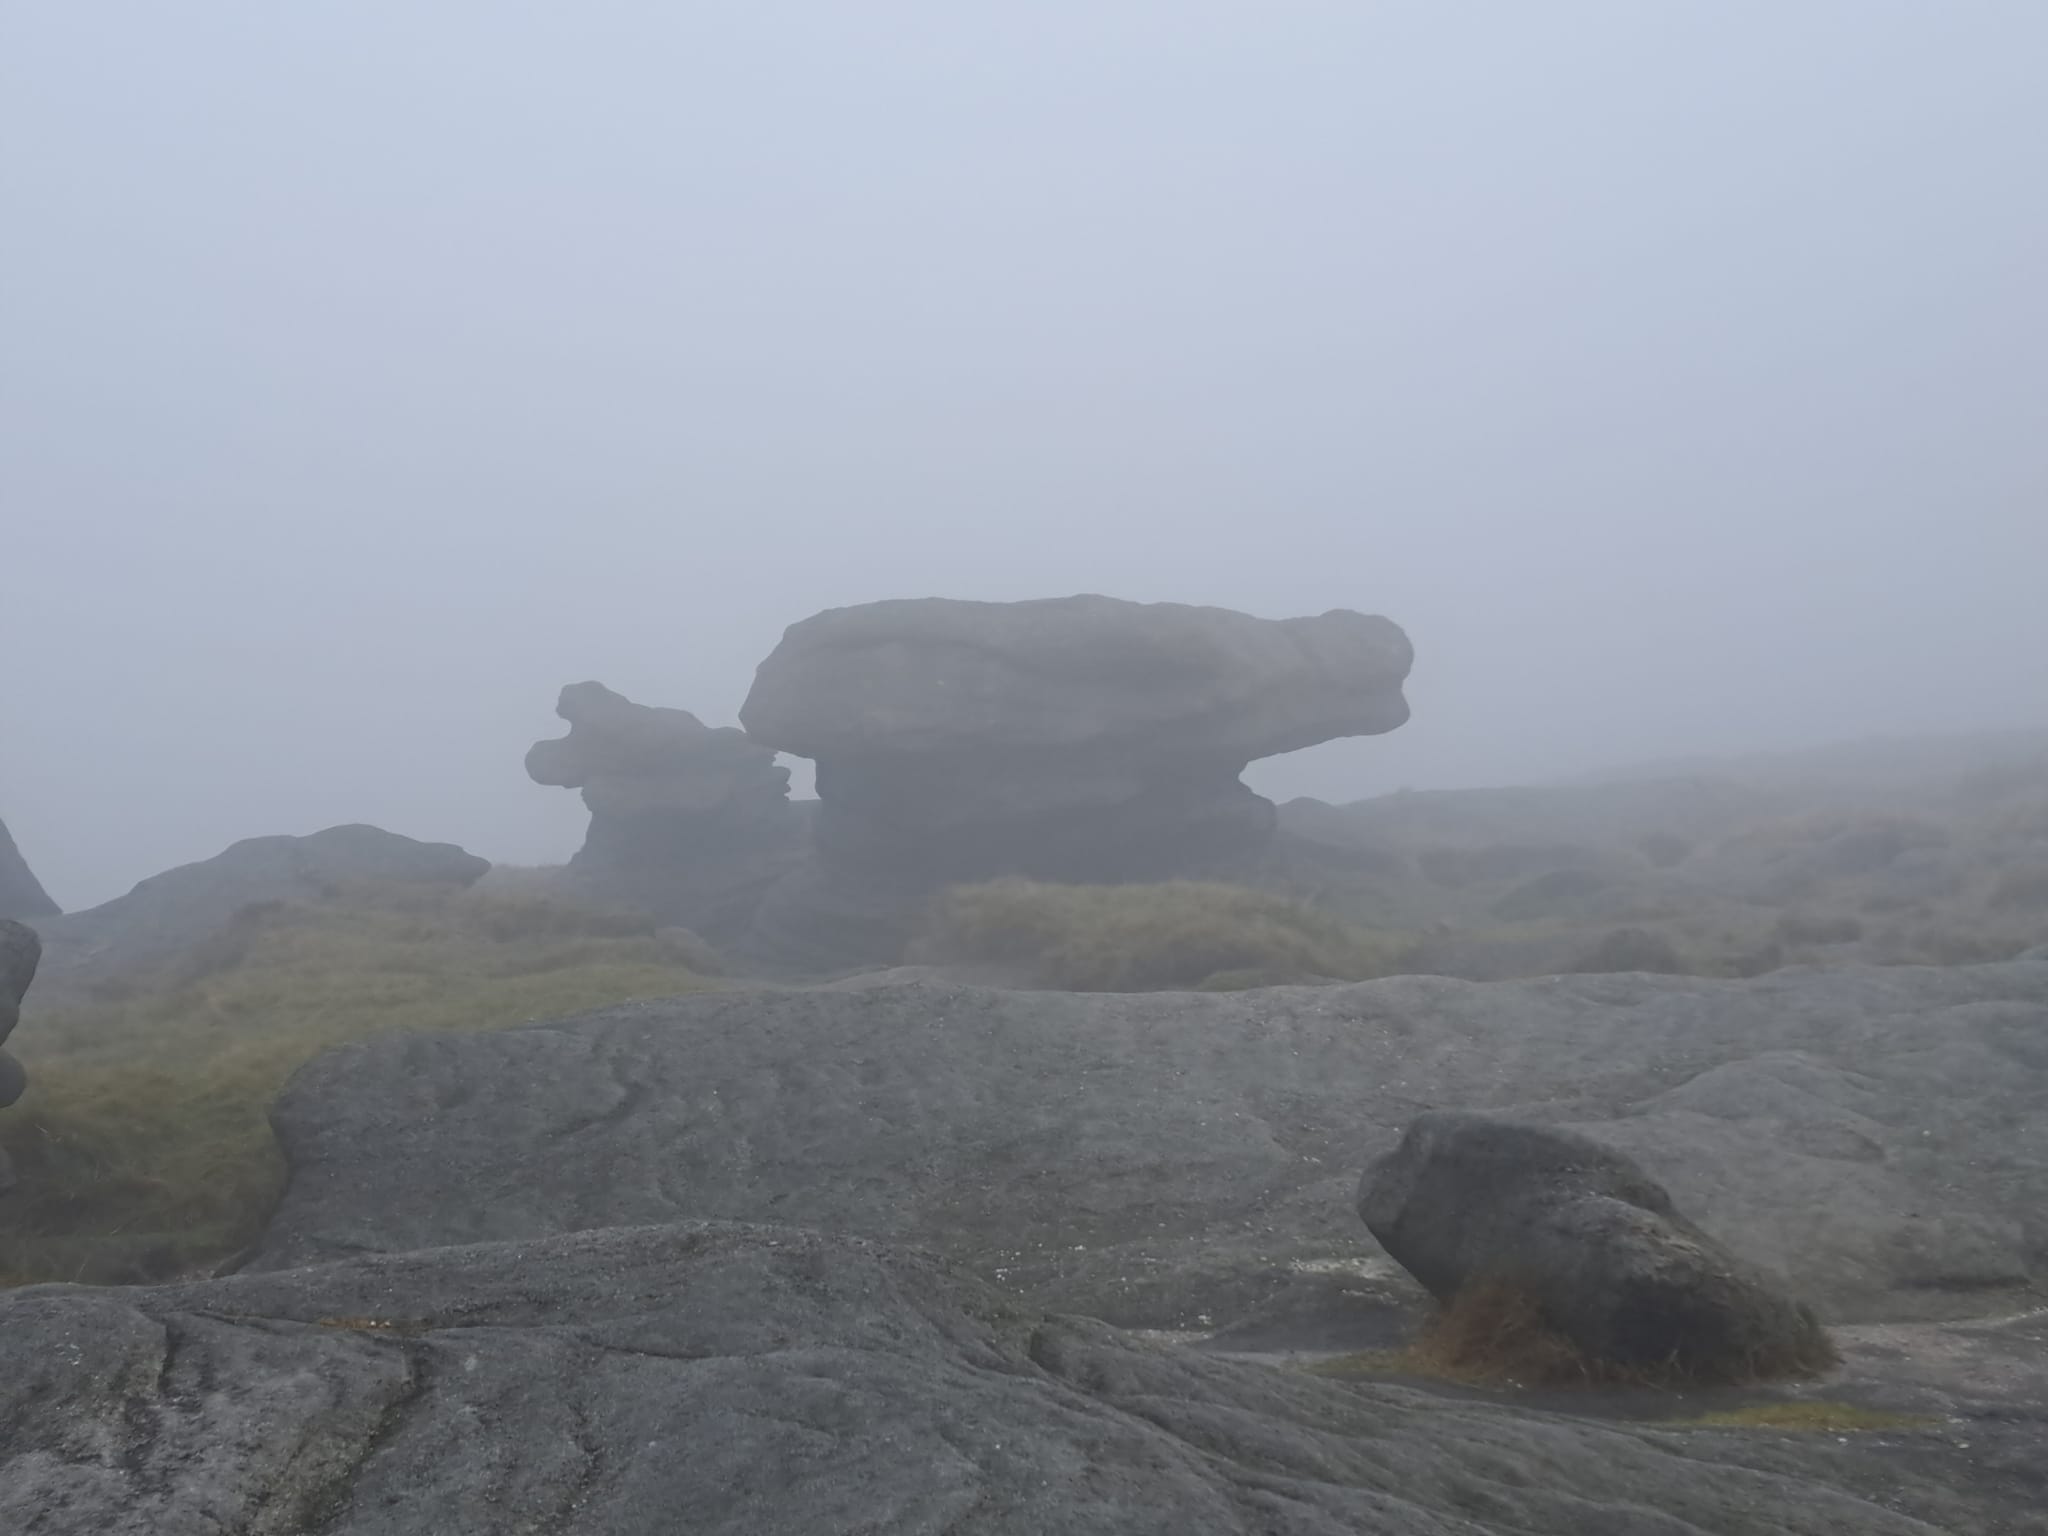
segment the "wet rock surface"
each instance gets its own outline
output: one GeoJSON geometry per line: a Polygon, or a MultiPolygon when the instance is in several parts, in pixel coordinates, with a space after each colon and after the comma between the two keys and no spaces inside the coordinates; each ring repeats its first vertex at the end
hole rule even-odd
{"type": "Polygon", "coordinates": [[[316,1268],[127,1291],[45,1287],[0,1296],[0,1528],[27,1536],[170,1536],[220,1530],[410,1536],[516,1532],[799,1531],[1414,1533],[1868,1536],[2040,1532],[2042,1471],[2006,1428],[1948,1422],[1872,1435],[1772,1435],[1566,1416],[1385,1383],[1353,1383],[1136,1339],[1096,1321],[1044,1315],[929,1262],[861,1241],[755,1226],[692,1224],[345,1260],[316,1268]]]}

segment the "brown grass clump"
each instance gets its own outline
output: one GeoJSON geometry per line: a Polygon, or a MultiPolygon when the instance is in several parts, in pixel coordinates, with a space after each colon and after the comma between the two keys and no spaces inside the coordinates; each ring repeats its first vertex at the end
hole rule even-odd
{"type": "Polygon", "coordinates": [[[1547,1325],[1539,1306],[1526,1292],[1506,1282],[1491,1281],[1466,1286],[1430,1318],[1405,1352],[1406,1361],[1421,1374],[1470,1382],[1508,1382],[1529,1386],[1579,1384],[1615,1379],[1617,1372],[1586,1355],[1577,1345],[1547,1325]]]}
{"type": "Polygon", "coordinates": [[[1035,984],[1063,990],[1109,992],[1232,987],[1308,978],[1356,980],[1392,973],[1405,950],[1394,939],[1352,926],[1295,899],[1227,884],[1191,882],[1111,886],[1062,885],[1006,879],[950,889],[935,903],[909,955],[914,962],[994,965],[1020,972],[1035,984]]]}
{"type": "Polygon", "coordinates": [[[1549,1387],[1635,1381],[1639,1376],[1598,1363],[1546,1323],[1536,1302],[1524,1291],[1506,1282],[1486,1282],[1468,1286],[1430,1316],[1412,1341],[1402,1348],[1338,1357],[1311,1368],[1321,1375],[1421,1376],[1469,1385],[1549,1387]]]}
{"type": "Polygon", "coordinates": [[[161,1279],[208,1266],[252,1242],[281,1188],[283,1169],[268,1123],[268,1106],[293,1070],[329,1047],[394,1031],[483,1029],[560,1017],[608,1004],[702,989],[711,983],[690,966],[696,940],[674,945],[642,921],[567,907],[522,894],[503,897],[432,887],[349,890],[321,903],[267,903],[151,981],[128,985],[89,1006],[31,1014],[9,1043],[30,1066],[29,1092],[0,1119],[0,1137],[20,1180],[0,1202],[0,1284],[55,1280],[124,1283],[161,1279]]]}
{"type": "Polygon", "coordinates": [[[1810,1374],[1835,1362],[1832,1346],[1821,1335],[1814,1358],[1774,1362],[1776,1369],[1725,1369],[1677,1359],[1657,1364],[1625,1363],[1595,1358],[1549,1324],[1538,1302],[1527,1291],[1507,1280],[1488,1280],[1467,1285],[1429,1317],[1411,1342],[1401,1349],[1341,1357],[1316,1367],[1319,1374],[1417,1376],[1476,1386],[1546,1388],[1601,1386],[1676,1387],[1747,1382],[1774,1376],[1810,1374]]]}
{"type": "Polygon", "coordinates": [[[1778,1400],[1667,1422],[1680,1427],[1715,1427],[1838,1432],[1892,1430],[1924,1427],[1939,1422],[1933,1418],[1872,1409],[1853,1404],[1820,1400],[1778,1400]]]}

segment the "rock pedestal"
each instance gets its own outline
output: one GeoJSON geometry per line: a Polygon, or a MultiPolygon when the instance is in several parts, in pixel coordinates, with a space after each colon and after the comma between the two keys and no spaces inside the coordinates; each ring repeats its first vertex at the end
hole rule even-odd
{"type": "Polygon", "coordinates": [[[708,727],[686,710],[640,706],[594,681],[563,688],[556,712],[571,724],[568,736],[538,743],[527,753],[526,770],[537,783],[580,789],[592,819],[585,843],[570,865],[590,893],[720,939],[744,928],[764,890],[800,858],[806,818],[788,799],[789,771],[776,764],[773,751],[750,741],[740,729],[708,727]]]}

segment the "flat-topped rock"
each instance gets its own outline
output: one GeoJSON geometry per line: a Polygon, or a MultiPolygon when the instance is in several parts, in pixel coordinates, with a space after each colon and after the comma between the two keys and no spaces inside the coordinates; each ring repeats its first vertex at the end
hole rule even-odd
{"type": "Polygon", "coordinates": [[[914,598],[829,610],[793,625],[761,667],[740,716],[750,736],[772,747],[822,761],[868,755],[1120,751],[1135,758],[1244,764],[1339,737],[1384,733],[1407,720],[1402,690],[1413,652],[1399,626],[1384,618],[1340,610],[1313,617],[1267,620],[1226,609],[1084,596],[1009,603],[914,598]]]}

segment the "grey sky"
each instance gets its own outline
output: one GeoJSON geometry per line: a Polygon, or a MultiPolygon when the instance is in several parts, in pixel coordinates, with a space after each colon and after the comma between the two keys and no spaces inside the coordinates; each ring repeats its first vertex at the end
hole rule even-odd
{"type": "Polygon", "coordinates": [[[0,22],[1,813],[59,901],[84,906],[241,836],[363,820],[519,861],[565,856],[583,826],[573,795],[528,784],[519,765],[563,682],[586,678],[726,724],[784,625],[822,607],[906,594],[1012,598],[1085,591],[1224,604],[1274,616],[1348,605],[1395,616],[1418,643],[1413,723],[1391,738],[1329,746],[1253,770],[1259,788],[1345,799],[1392,787],[1524,780],[1626,759],[2048,717],[2048,4],[2015,3],[1289,3],[805,4],[216,3],[12,5],[0,22]]]}

